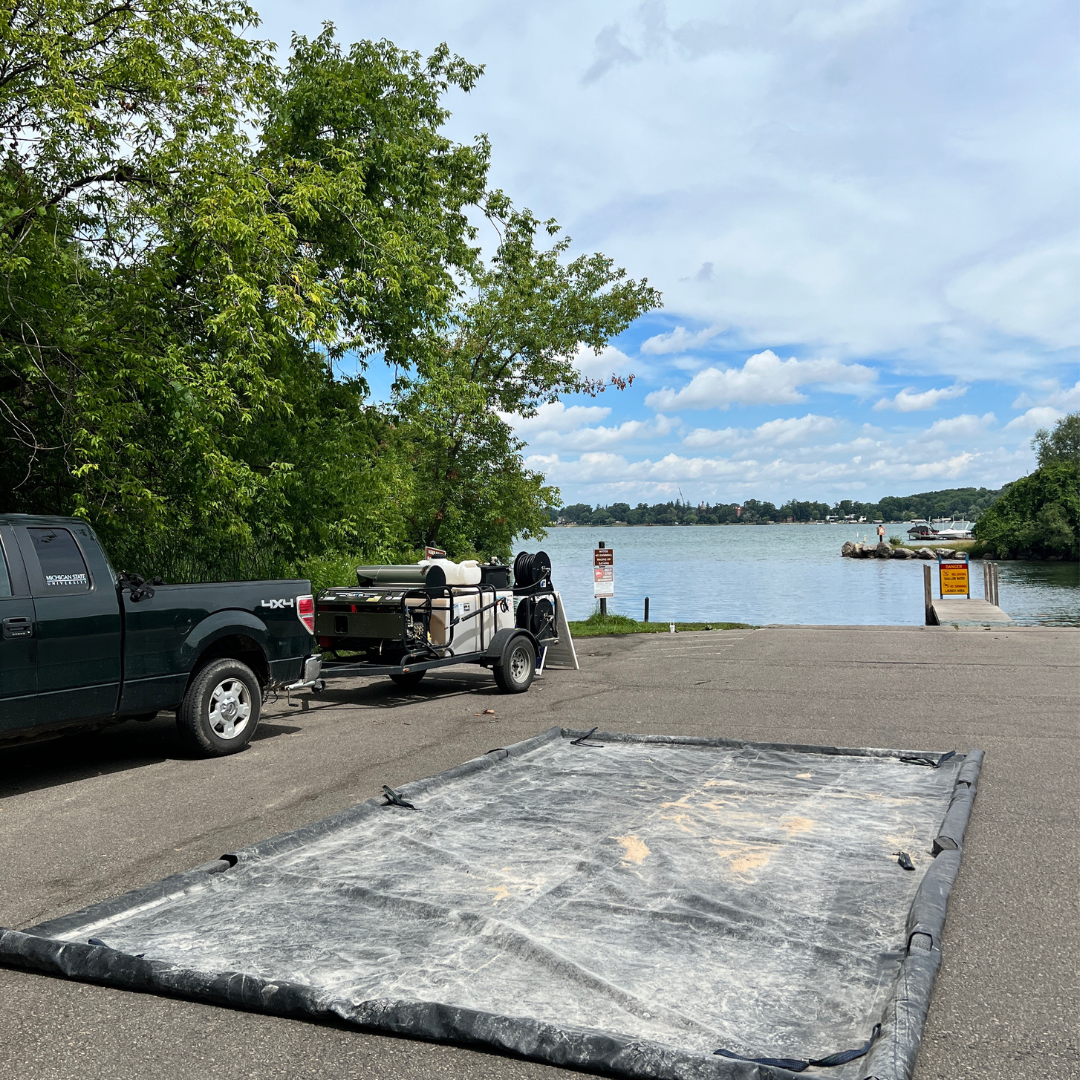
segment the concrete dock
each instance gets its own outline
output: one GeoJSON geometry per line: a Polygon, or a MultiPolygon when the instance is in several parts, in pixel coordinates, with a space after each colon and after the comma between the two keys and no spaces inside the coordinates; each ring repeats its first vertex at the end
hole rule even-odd
{"type": "MultiPolygon", "coordinates": [[[[336,684],[304,711],[273,703],[249,750],[211,762],[184,757],[171,717],[0,752],[0,926],[25,927],[177,872],[276,833],[312,822],[396,785],[421,778],[554,725],[823,744],[938,750],[984,748],[986,757],[943,940],[944,960],[918,1059],[915,1080],[1022,1080],[1080,1075],[1076,1015],[1080,1016],[1077,815],[1080,787],[1080,630],[1005,626],[997,627],[817,627],[578,639],[581,671],[547,670],[524,696],[501,696],[486,671],[445,668],[408,692],[385,680],[336,684]]],[[[347,1077],[404,1080],[562,1080],[576,1073],[460,1048],[386,1037],[0,969],[0,1078],[27,1080],[227,1080],[347,1077]]]]}

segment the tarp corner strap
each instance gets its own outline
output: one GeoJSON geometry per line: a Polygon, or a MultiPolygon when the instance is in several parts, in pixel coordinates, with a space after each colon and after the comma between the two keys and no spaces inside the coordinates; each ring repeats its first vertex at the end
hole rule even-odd
{"type": "Polygon", "coordinates": [[[603,748],[603,744],[595,743],[590,743],[586,741],[598,730],[598,726],[595,726],[586,733],[578,738],[571,741],[571,745],[577,745],[595,748],[603,748]]]}
{"type": "Polygon", "coordinates": [[[931,767],[936,769],[956,755],[956,750],[946,752],[937,758],[921,756],[902,756],[898,759],[903,763],[912,764],[931,767]]]}
{"type": "Polygon", "coordinates": [[[738,1054],[725,1049],[717,1049],[712,1053],[727,1058],[787,1069],[792,1072],[801,1072],[811,1067],[835,1067],[857,1059],[866,1055],[880,1034],[882,1024],[878,1023],[873,1028],[870,1037],[864,1045],[858,1048],[839,1052],[819,1059],[810,1060],[766,1057],[756,1058],[738,1054]]]}
{"type": "Polygon", "coordinates": [[[393,805],[414,810],[417,809],[414,804],[407,800],[399,793],[385,784],[382,789],[387,800],[384,805],[393,805]]]}

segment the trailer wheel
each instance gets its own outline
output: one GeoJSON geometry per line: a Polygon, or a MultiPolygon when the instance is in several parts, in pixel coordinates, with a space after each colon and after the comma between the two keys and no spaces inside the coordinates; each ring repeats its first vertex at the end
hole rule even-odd
{"type": "Polygon", "coordinates": [[[423,670],[391,674],[390,679],[399,685],[409,687],[417,685],[423,678],[426,672],[423,670]]]}
{"type": "Polygon", "coordinates": [[[494,678],[499,688],[505,693],[522,693],[528,690],[534,677],[536,658],[531,642],[524,635],[509,639],[504,650],[501,662],[493,667],[494,678]]]}
{"type": "Polygon", "coordinates": [[[182,737],[195,752],[204,757],[223,756],[239,752],[250,742],[260,719],[262,696],[260,685],[253,671],[245,664],[237,660],[225,658],[212,661],[200,670],[191,681],[177,715],[177,727],[182,737]]]}

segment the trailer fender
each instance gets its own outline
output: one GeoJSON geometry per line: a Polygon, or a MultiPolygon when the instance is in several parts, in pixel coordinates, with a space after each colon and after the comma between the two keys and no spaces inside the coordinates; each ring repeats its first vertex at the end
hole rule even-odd
{"type": "Polygon", "coordinates": [[[500,662],[507,644],[511,639],[519,636],[527,638],[532,644],[538,655],[540,651],[540,646],[535,636],[530,631],[517,628],[505,628],[497,631],[489,643],[483,655],[482,663],[489,666],[500,662]]]}

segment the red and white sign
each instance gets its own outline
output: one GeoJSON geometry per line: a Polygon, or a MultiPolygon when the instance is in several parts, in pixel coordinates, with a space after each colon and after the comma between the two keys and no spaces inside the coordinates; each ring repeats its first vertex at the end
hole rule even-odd
{"type": "Polygon", "coordinates": [[[599,548],[594,550],[594,598],[613,598],[614,594],[613,571],[613,548],[599,548]]]}
{"type": "Polygon", "coordinates": [[[424,556],[425,560],[441,559],[446,557],[446,551],[436,547],[426,546],[424,550],[424,556]]]}

